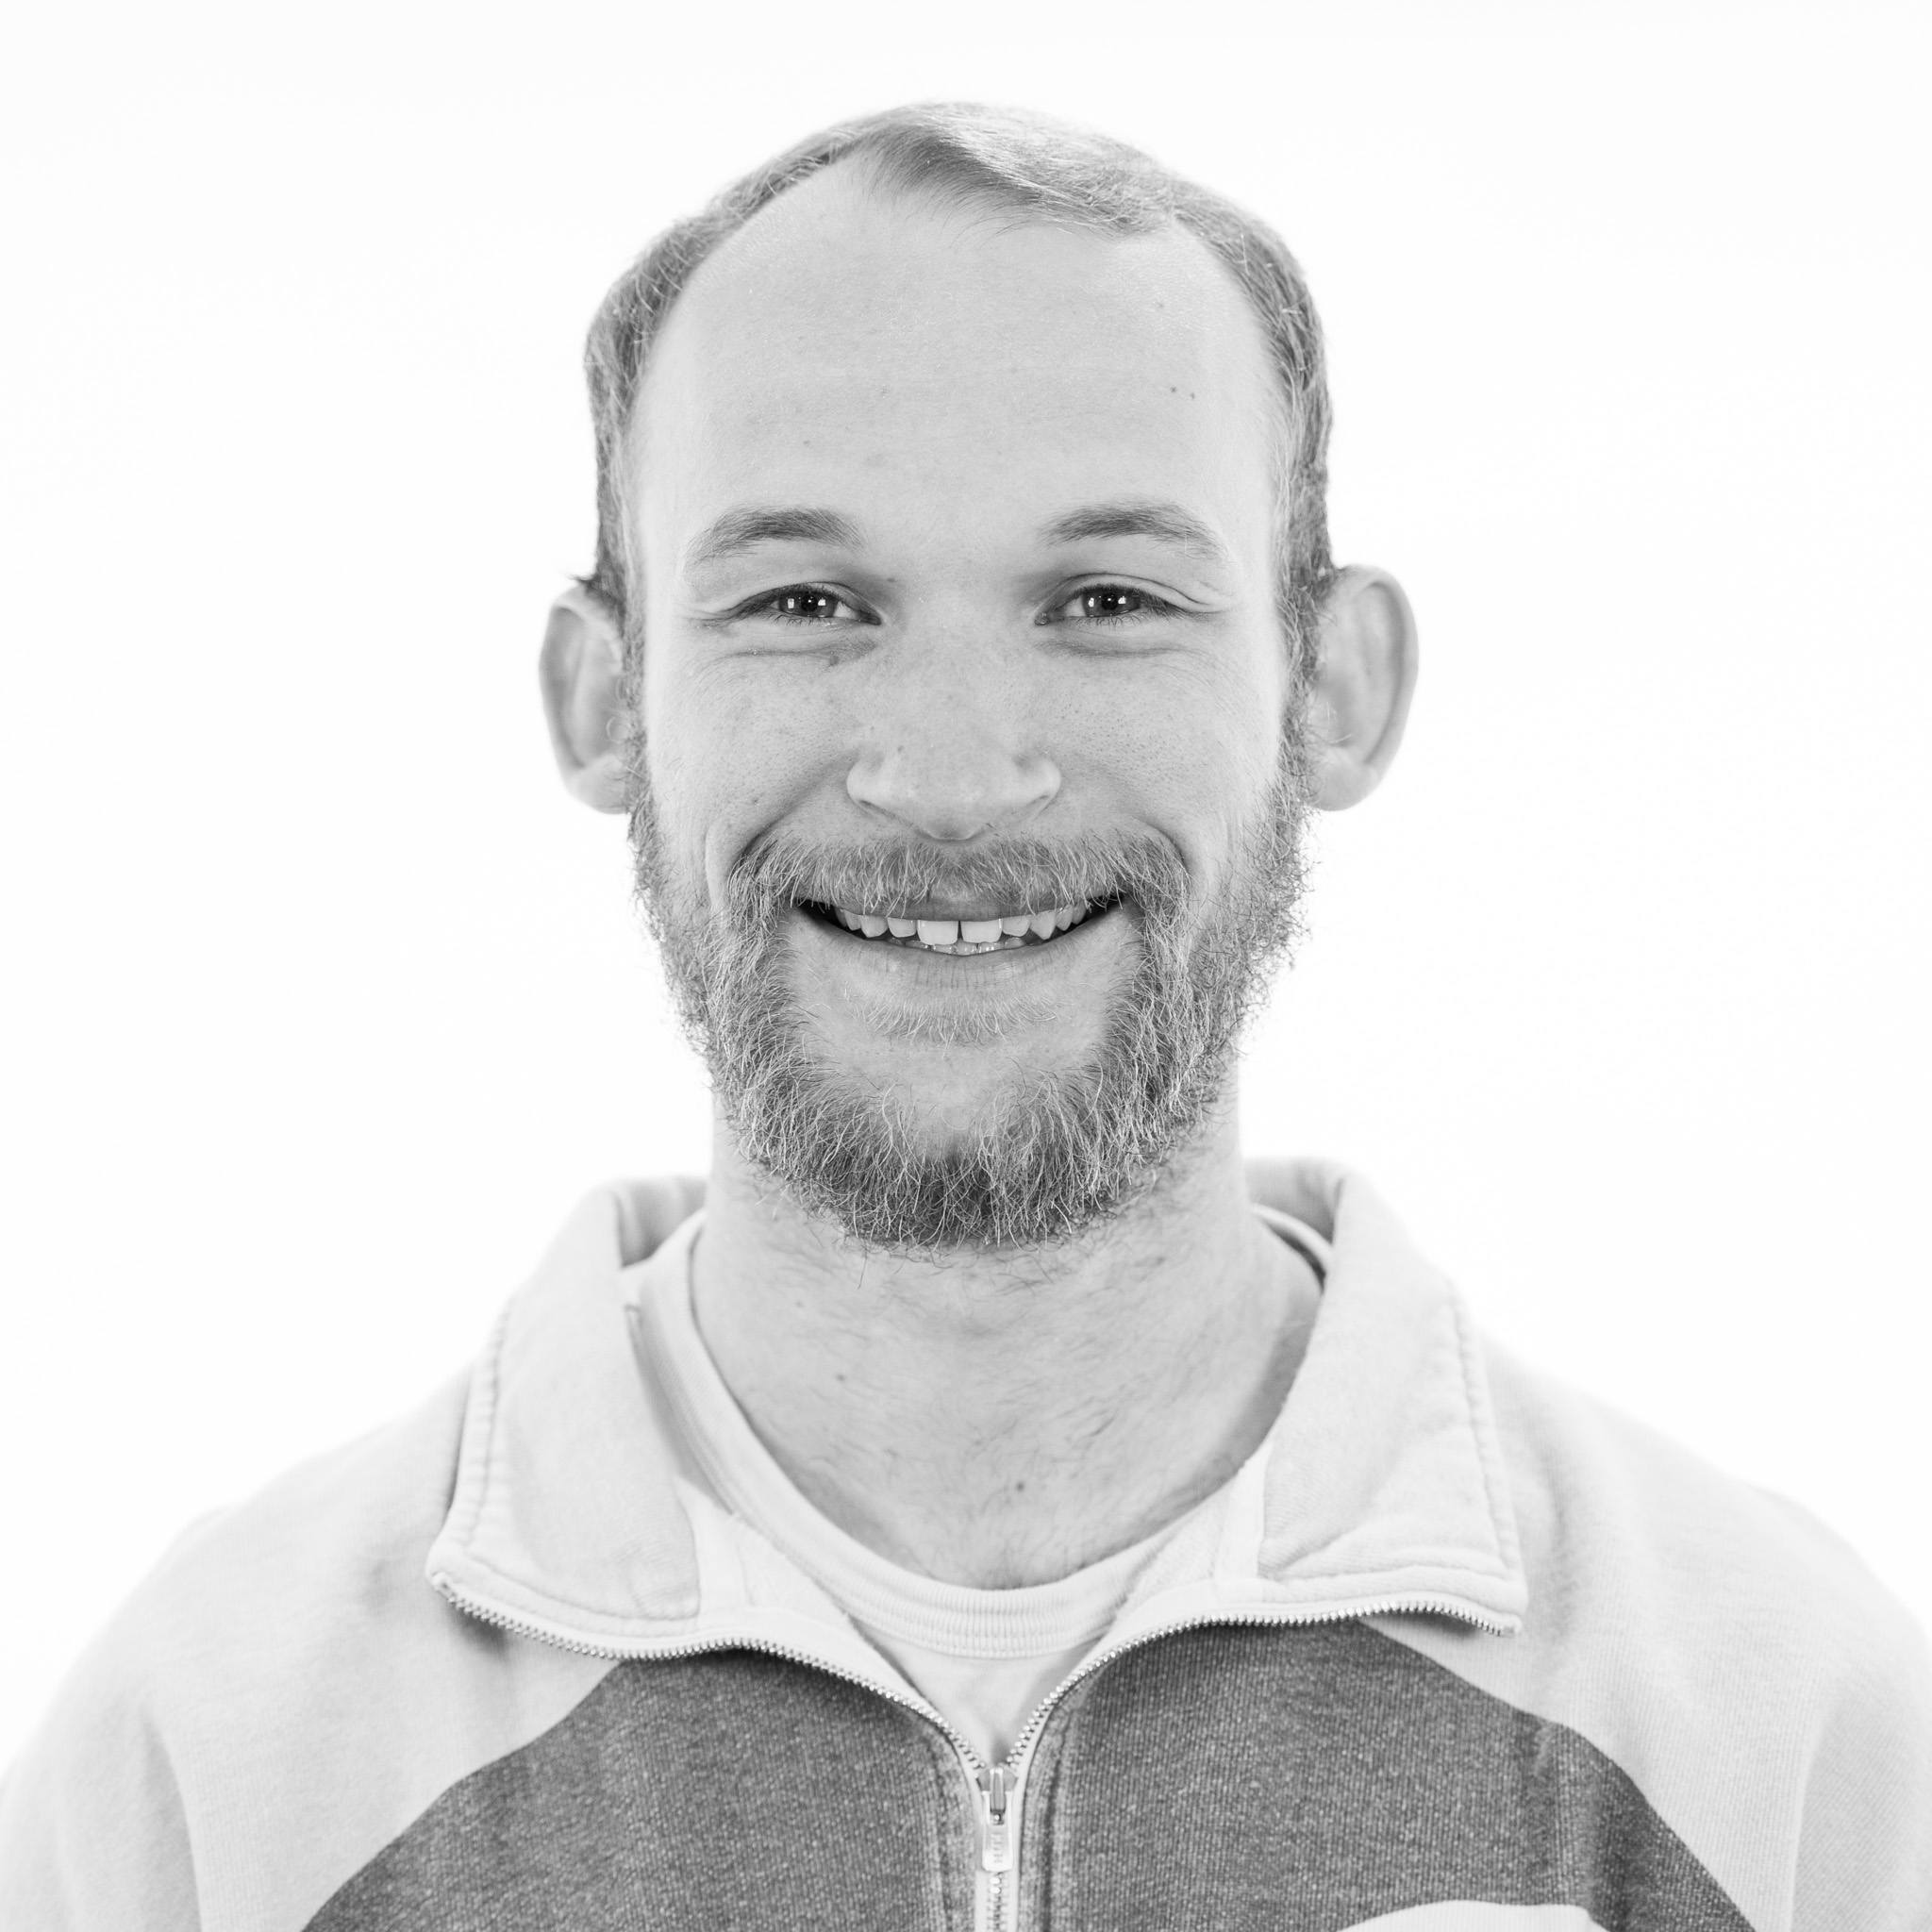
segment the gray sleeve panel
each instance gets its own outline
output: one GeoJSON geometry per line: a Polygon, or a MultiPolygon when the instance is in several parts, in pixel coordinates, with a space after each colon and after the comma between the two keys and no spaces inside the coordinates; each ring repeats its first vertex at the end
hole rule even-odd
{"type": "Polygon", "coordinates": [[[971,1921],[973,1815],[963,1772],[941,1735],[923,1720],[841,1680],[754,1652],[622,1665],[545,1735],[460,1780],[323,1906],[308,1932],[617,1932],[655,1926],[785,1932],[821,1924],[863,1932],[934,1932],[971,1921]]]}
{"type": "Polygon", "coordinates": [[[1618,1932],[1751,1932],[1745,1918],[1615,1765],[1575,1733],[1516,1709],[1359,1623],[1284,1631],[1217,1625],[1153,1643],[1096,1674],[1043,1739],[1027,1798],[1031,1848],[1024,1924],[1091,1932],[1131,1924],[1138,1932],[1341,1932],[1394,1912],[1445,1901],[1574,1907],[1618,1932]]]}
{"type": "MultiPolygon", "coordinates": [[[[1338,1932],[1394,1911],[1450,1899],[1575,1907],[1618,1932],[1750,1932],[1745,1920],[1619,1769],[1573,1731],[1516,1710],[1407,1647],[1354,1623],[1297,1628],[1210,1627],[1162,1639],[1101,1669],[1055,1715],[1026,1790],[1025,1924],[1059,1931],[1338,1932]]],[[[432,1932],[502,1925],[526,1932],[725,1926],[754,1932],[823,1924],[901,1932],[971,1924],[974,1822],[964,1778],[943,1740],[921,1721],[821,1673],[741,1652],[620,1667],[543,1737],[462,1779],[326,1903],[308,1932],[432,1932]]]]}

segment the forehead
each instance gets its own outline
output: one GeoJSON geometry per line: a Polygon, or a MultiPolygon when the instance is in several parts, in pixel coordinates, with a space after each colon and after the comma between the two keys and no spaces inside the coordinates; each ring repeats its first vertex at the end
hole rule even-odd
{"type": "Polygon", "coordinates": [[[1198,240],[1178,226],[1127,238],[1047,225],[987,208],[951,208],[873,187],[850,165],[823,172],[772,203],[702,265],[675,305],[653,349],[632,434],[645,524],[710,514],[726,499],[840,501],[837,508],[946,512],[947,502],[970,496],[983,515],[988,491],[1030,503],[1140,492],[1219,497],[1224,522],[1269,518],[1268,467],[1280,418],[1261,328],[1230,274],[1198,240]]]}

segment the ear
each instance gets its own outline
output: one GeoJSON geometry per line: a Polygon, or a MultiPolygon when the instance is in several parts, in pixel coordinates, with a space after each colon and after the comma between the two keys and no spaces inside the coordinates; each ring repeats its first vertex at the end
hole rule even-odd
{"type": "Polygon", "coordinates": [[[626,773],[623,743],[625,723],[622,686],[623,649],[620,624],[605,600],[586,589],[573,588],[557,600],[548,615],[540,659],[540,681],[553,749],[565,784],[574,795],[600,811],[618,812],[626,808],[626,773]]]}
{"type": "Polygon", "coordinates": [[[1340,573],[1324,603],[1318,627],[1318,662],[1308,711],[1309,748],[1314,767],[1314,801],[1322,809],[1343,809],[1359,802],[1378,786],[1400,745],[1417,675],[1417,631],[1408,601],[1395,578],[1374,567],[1349,566],[1340,573]]]}

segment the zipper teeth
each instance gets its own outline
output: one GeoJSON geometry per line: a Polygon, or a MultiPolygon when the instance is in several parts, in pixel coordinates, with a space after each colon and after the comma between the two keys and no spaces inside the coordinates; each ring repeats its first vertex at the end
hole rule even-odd
{"type": "Polygon", "coordinates": [[[1417,1611],[1451,1617],[1494,1635],[1508,1635],[1509,1625],[1444,1598],[1417,1595],[1394,1595],[1332,1609],[1298,1610],[1292,1606],[1251,1606],[1207,1612],[1159,1625],[1090,1656],[1037,1706],[1023,1726],[1004,1762],[1015,1767],[1036,1740],[1055,1707],[1069,1690],[1095,1671],[1122,1656],[1165,1637],[1198,1628],[1237,1624],[1312,1626],[1405,1611],[1417,1611]]]}
{"type": "MultiPolygon", "coordinates": [[[[929,1704],[790,1646],[757,1638],[675,1641],[644,1649],[575,1638],[487,1605],[440,1572],[430,1578],[436,1590],[457,1607],[482,1622],[570,1653],[623,1660],[691,1657],[724,1649],[748,1649],[800,1664],[871,1691],[930,1721],[948,1739],[977,1784],[989,1768],[961,1735],[929,1704]]],[[[1231,1607],[1163,1624],[1091,1655],[1032,1710],[1003,1762],[1016,1769],[1060,1699],[1090,1674],[1119,1657],[1173,1634],[1222,1624],[1314,1625],[1401,1612],[1421,1612],[1446,1616],[1495,1635],[1508,1635],[1508,1625],[1447,1598],[1405,1594],[1364,1600],[1343,1607],[1309,1610],[1289,1606],[1231,1607]]]]}
{"type": "MultiPolygon", "coordinates": [[[[744,1649],[779,1657],[870,1691],[932,1723],[946,1738],[964,1766],[977,1802],[989,1769],[966,1740],[930,1704],[910,1698],[886,1685],[786,1645],[757,1638],[674,1642],[641,1651],[636,1648],[573,1638],[486,1604],[464,1591],[443,1573],[436,1573],[430,1579],[437,1591],[456,1607],[488,1624],[570,1653],[625,1661],[690,1657],[728,1649],[744,1649]]],[[[1003,1874],[989,1874],[990,1932],[1005,1932],[1003,1874]]]]}
{"type": "Polygon", "coordinates": [[[929,1720],[941,1730],[977,1778],[986,1768],[967,1741],[929,1704],[908,1697],[885,1684],[830,1663],[792,1647],[756,1637],[654,1643],[647,1649],[569,1637],[540,1624],[520,1618],[482,1602],[439,1572],[430,1580],[445,1600],[480,1622],[574,1654],[625,1661],[692,1657],[724,1649],[744,1649],[774,1656],[820,1672],[870,1691],[929,1720]]]}
{"type": "MultiPolygon", "coordinates": [[[[744,1649],[780,1657],[866,1690],[930,1722],[947,1738],[967,1772],[977,1800],[983,1800],[990,1767],[931,1705],[791,1647],[758,1638],[673,1642],[645,1649],[577,1639],[494,1607],[471,1595],[441,1572],[430,1580],[449,1603],[481,1622],[574,1654],[626,1660],[691,1657],[725,1649],[744,1649]]],[[[1022,1796],[1019,1768],[1060,1698],[1092,1673],[1117,1657],[1163,1638],[1191,1629],[1224,1624],[1315,1625],[1407,1610],[1444,1615],[1497,1635],[1507,1634],[1508,1625],[1450,1600],[1424,1595],[1393,1595],[1331,1609],[1303,1610],[1291,1606],[1253,1606],[1203,1613],[1155,1627],[1091,1655],[1033,1709],[1003,1762],[1016,1774],[1006,1802],[1017,1806],[1022,1796]]],[[[988,1932],[1004,1932],[1007,1921],[1007,1892],[1016,1872],[988,1873],[988,1932]]]]}

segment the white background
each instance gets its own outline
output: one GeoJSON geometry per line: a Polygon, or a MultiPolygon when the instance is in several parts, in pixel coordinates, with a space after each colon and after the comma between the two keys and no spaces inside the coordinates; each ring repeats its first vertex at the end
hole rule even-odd
{"type": "Polygon", "coordinates": [[[655,8],[550,3],[512,18],[477,5],[72,8],[9,58],[5,99],[4,497],[7,1205],[0,1220],[0,1757],[11,1753],[76,1649],[188,1519],[400,1409],[458,1367],[581,1191],[603,1176],[702,1163],[707,1104],[633,923],[620,827],[570,805],[551,775],[531,667],[545,602],[591,556],[591,455],[575,359],[607,281],[658,226],[808,128],[908,97],[976,97],[1041,106],[1119,131],[1273,218],[1309,271],[1333,340],[1337,544],[1402,575],[1423,620],[1426,665],[1407,749],[1384,794],[1324,830],[1311,941],[1252,1055],[1245,1101],[1255,1146],[1333,1152],[1368,1169],[1501,1335],[1541,1362],[1824,1515],[1923,1615],[1932,1611],[1926,1223],[1932,680],[1922,562],[1932,515],[1925,33],[1902,8],[1266,7],[1249,21],[1202,6],[655,8]]]}

